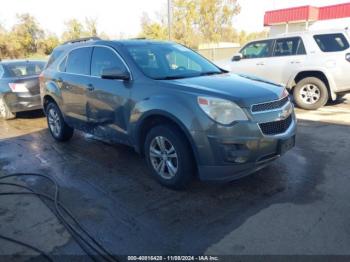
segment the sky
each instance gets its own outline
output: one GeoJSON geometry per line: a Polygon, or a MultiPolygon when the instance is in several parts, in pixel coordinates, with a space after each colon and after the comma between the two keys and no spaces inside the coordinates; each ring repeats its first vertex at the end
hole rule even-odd
{"type": "MultiPolygon", "coordinates": [[[[140,30],[140,19],[144,11],[152,17],[156,17],[160,13],[166,13],[167,0],[64,0],[0,0],[2,3],[0,11],[0,23],[9,29],[16,21],[16,14],[21,13],[29,13],[34,16],[44,29],[60,36],[64,30],[64,22],[72,18],[82,21],[87,17],[97,19],[98,31],[106,33],[112,37],[117,38],[121,36],[128,37],[136,36],[140,30]]],[[[250,32],[263,30],[263,19],[265,11],[283,8],[307,5],[322,6],[349,2],[345,0],[238,0],[242,8],[241,13],[232,20],[236,29],[250,32]]]]}

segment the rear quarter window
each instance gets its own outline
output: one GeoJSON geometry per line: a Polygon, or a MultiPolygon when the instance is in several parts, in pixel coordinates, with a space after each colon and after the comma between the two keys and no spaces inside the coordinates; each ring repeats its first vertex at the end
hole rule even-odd
{"type": "Polygon", "coordinates": [[[84,75],[90,75],[90,64],[91,60],[92,48],[90,47],[82,47],[73,50],[69,53],[66,64],[65,71],[68,73],[84,75]]]}
{"type": "Polygon", "coordinates": [[[335,33],[337,34],[330,34],[314,35],[314,38],[321,51],[326,52],[334,52],[343,51],[349,48],[349,44],[347,40],[344,35],[340,33],[335,33]]]}
{"type": "Polygon", "coordinates": [[[49,59],[47,63],[45,68],[49,68],[52,67],[52,66],[63,53],[65,51],[61,50],[56,50],[56,51],[54,50],[49,59]]]}

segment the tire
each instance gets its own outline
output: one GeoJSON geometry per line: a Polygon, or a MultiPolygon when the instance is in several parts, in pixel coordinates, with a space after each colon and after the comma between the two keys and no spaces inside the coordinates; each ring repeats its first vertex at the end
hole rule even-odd
{"type": "Polygon", "coordinates": [[[1,97],[0,100],[0,118],[4,118],[2,119],[8,120],[16,118],[16,113],[12,113],[9,109],[3,97],[1,97]]]}
{"type": "Polygon", "coordinates": [[[148,133],[145,140],[144,151],[147,163],[154,177],[164,186],[174,189],[183,189],[190,185],[195,169],[194,163],[195,163],[190,146],[185,135],[175,126],[166,124],[162,124],[152,128],[148,133]],[[162,143],[164,147],[167,150],[162,149],[162,143]],[[157,166],[159,167],[157,172],[157,166]]]}
{"type": "Polygon", "coordinates": [[[315,77],[307,77],[298,82],[293,91],[294,100],[298,107],[308,110],[314,110],[319,108],[323,106],[327,103],[329,96],[327,87],[323,81],[315,77]]]}
{"type": "Polygon", "coordinates": [[[64,119],[60,110],[57,105],[53,102],[51,102],[47,105],[46,110],[47,122],[50,132],[54,139],[60,142],[68,141],[72,138],[74,131],[74,129],[68,126],[64,120],[64,119]]]}

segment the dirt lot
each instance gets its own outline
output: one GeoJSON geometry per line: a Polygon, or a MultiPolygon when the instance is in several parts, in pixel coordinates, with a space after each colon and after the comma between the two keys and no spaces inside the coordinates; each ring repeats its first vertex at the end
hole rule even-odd
{"type": "MultiPolygon", "coordinates": [[[[55,143],[48,132],[45,118],[39,113],[23,114],[13,121],[0,121],[0,173],[5,174],[16,172],[37,172],[55,177],[62,187],[61,200],[104,246],[116,254],[134,255],[179,254],[289,254],[350,255],[350,157],[350,96],[341,103],[329,105],[315,112],[297,111],[299,121],[296,147],[270,166],[249,177],[226,184],[207,184],[195,182],[190,190],[183,192],[172,191],[160,186],[151,178],[144,162],[132,149],[119,145],[109,145],[78,132],[68,144],[55,143]]],[[[0,199],[0,233],[30,243],[52,254],[79,254],[83,253],[44,203],[36,198],[7,196],[0,199]]],[[[32,254],[28,250],[0,240],[0,254],[32,254]]],[[[34,188],[41,190],[48,189],[42,179],[35,178],[25,181],[34,188]]],[[[1,187],[0,192],[9,189],[1,187]]]]}

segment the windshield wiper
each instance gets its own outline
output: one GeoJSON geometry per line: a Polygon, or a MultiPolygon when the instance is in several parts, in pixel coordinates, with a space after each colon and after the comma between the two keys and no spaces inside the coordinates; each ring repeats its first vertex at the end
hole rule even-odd
{"type": "Polygon", "coordinates": [[[185,78],[190,76],[168,76],[164,77],[156,78],[156,80],[171,80],[185,78]]]}
{"type": "Polygon", "coordinates": [[[219,71],[209,71],[207,72],[203,72],[199,75],[202,76],[206,76],[218,74],[222,74],[225,72],[219,71]]]}

